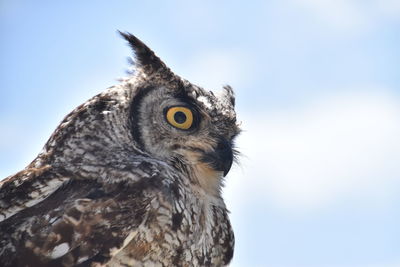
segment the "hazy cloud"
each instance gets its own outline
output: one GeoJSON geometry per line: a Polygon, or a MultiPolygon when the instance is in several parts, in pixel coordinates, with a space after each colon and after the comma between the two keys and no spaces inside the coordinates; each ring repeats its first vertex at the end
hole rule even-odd
{"type": "Polygon", "coordinates": [[[270,112],[255,116],[251,115],[243,118],[245,131],[238,143],[245,156],[242,175],[239,170],[237,176],[245,176],[246,183],[241,182],[238,191],[248,190],[249,196],[259,198],[295,212],[324,207],[344,198],[365,198],[365,203],[383,201],[391,196],[390,192],[394,193],[393,185],[400,182],[400,139],[400,101],[389,95],[378,93],[351,93],[322,98],[306,105],[289,110],[270,112]],[[243,184],[249,185],[247,189],[242,188],[243,184]]]}
{"type": "Polygon", "coordinates": [[[400,18],[400,2],[395,0],[375,0],[371,1],[349,0],[292,0],[301,7],[302,7],[313,15],[318,18],[318,20],[325,23],[333,28],[342,32],[348,32],[352,33],[357,32],[362,32],[372,28],[380,21],[389,18],[400,18]]]}

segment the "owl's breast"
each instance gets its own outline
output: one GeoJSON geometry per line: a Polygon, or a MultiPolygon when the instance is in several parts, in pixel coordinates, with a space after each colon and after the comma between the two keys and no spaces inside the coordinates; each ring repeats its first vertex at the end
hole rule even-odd
{"type": "Polygon", "coordinates": [[[227,265],[230,261],[233,255],[234,237],[229,220],[227,212],[224,206],[215,205],[208,199],[202,199],[193,194],[187,192],[172,200],[161,193],[151,201],[149,205],[150,209],[144,222],[127,236],[122,247],[113,251],[113,256],[108,264],[111,266],[121,266],[125,264],[142,266],[179,266],[220,266],[227,265]]]}

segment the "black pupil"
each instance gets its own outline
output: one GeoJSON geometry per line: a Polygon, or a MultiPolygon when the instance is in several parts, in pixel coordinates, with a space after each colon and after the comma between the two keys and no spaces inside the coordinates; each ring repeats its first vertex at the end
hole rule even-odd
{"type": "Polygon", "coordinates": [[[175,123],[181,124],[185,122],[187,118],[185,114],[183,112],[179,111],[174,114],[174,120],[177,122],[175,123]]]}

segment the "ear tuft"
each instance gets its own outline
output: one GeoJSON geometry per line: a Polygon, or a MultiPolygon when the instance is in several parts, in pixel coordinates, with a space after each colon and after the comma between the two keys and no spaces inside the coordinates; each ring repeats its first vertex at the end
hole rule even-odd
{"type": "Polygon", "coordinates": [[[235,95],[233,90],[231,86],[227,85],[225,85],[224,87],[223,85],[224,94],[225,98],[230,102],[233,107],[235,106],[235,95]]]}
{"type": "Polygon", "coordinates": [[[127,32],[117,31],[125,40],[127,40],[130,46],[134,52],[135,58],[135,62],[134,62],[137,66],[142,68],[145,73],[151,74],[160,70],[169,71],[168,67],[161,61],[150,48],[146,46],[143,42],[133,35],[127,32]]]}

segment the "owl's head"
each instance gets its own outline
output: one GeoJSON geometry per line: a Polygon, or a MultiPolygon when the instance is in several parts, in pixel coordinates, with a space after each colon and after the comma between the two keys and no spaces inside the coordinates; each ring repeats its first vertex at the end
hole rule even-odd
{"type": "Polygon", "coordinates": [[[207,91],[182,79],[173,73],[150,49],[134,36],[126,33],[121,34],[127,40],[134,51],[136,61],[135,93],[132,99],[129,119],[130,127],[134,140],[140,149],[148,153],[152,156],[175,165],[179,168],[187,169],[203,186],[214,187],[213,182],[218,183],[230,170],[234,156],[234,139],[239,133],[234,109],[235,101],[233,91],[230,86],[225,86],[219,95],[214,95],[212,91],[207,91]]]}
{"type": "MultiPolygon", "coordinates": [[[[74,129],[74,138],[67,138],[62,152],[64,156],[70,154],[75,162],[83,162],[89,151],[94,151],[92,157],[101,157],[105,161],[118,153],[126,155],[139,155],[143,158],[152,159],[166,163],[197,183],[204,189],[212,193],[219,189],[222,177],[226,175],[230,169],[234,158],[234,139],[239,132],[234,109],[235,101],[233,91],[230,86],[225,86],[218,95],[192,84],[176,75],[142,42],[133,35],[126,33],[121,33],[132,48],[134,53],[134,70],[129,77],[123,79],[120,85],[114,86],[79,107],[64,120],[64,125],[72,124],[74,129]],[[80,150],[85,151],[79,156],[76,152],[80,150]]],[[[57,140],[57,130],[53,138],[57,140]]]]}

